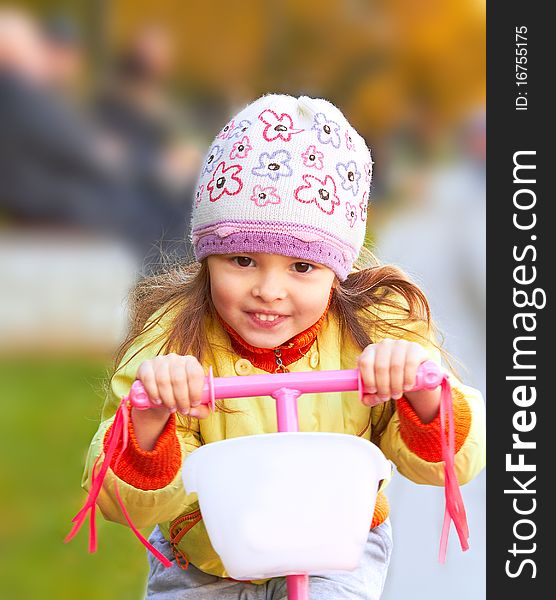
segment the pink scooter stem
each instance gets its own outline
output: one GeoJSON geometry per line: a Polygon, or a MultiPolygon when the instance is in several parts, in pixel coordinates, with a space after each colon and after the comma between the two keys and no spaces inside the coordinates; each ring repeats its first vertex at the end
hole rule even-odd
{"type": "Polygon", "coordinates": [[[271,394],[276,399],[277,425],[278,432],[299,432],[299,426],[297,404],[297,400],[300,395],[299,390],[282,387],[271,394]]]}
{"type": "MultiPolygon", "coordinates": [[[[283,387],[275,391],[272,395],[276,400],[277,422],[279,432],[299,432],[299,426],[297,404],[297,400],[300,395],[299,390],[283,387]]],[[[286,575],[287,593],[288,600],[309,600],[309,574],[286,575]]]]}
{"type": "Polygon", "coordinates": [[[286,577],[287,593],[288,600],[309,600],[309,576],[305,574],[301,575],[291,575],[286,577]]]}

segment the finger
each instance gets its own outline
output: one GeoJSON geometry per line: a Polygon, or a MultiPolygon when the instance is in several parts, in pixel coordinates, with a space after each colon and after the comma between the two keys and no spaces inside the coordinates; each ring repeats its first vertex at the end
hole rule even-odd
{"type": "Polygon", "coordinates": [[[203,389],[205,381],[205,374],[202,366],[196,358],[188,355],[186,363],[187,376],[189,393],[190,405],[192,408],[197,406],[201,403],[203,389]]]}
{"type": "Polygon", "coordinates": [[[203,419],[208,417],[212,413],[208,405],[200,405],[191,408],[189,414],[191,416],[199,419],[203,419]]]}
{"type": "Polygon", "coordinates": [[[361,401],[365,406],[370,407],[372,406],[372,399],[373,395],[369,394],[363,394],[361,400],[361,401]]]}
{"type": "Polygon", "coordinates": [[[363,387],[366,393],[372,394],[376,393],[376,384],[374,375],[375,345],[373,344],[366,347],[358,359],[358,367],[360,371],[363,387]]]}
{"type": "Polygon", "coordinates": [[[411,342],[407,350],[404,377],[404,390],[409,391],[415,387],[416,376],[419,365],[427,358],[426,354],[422,346],[415,342],[411,342]]]}
{"type": "Polygon", "coordinates": [[[397,400],[401,398],[403,393],[404,375],[405,371],[406,353],[409,345],[403,340],[399,340],[393,343],[390,364],[390,382],[391,398],[397,400]]]}
{"type": "Polygon", "coordinates": [[[387,339],[377,345],[374,370],[378,397],[383,402],[391,398],[390,377],[390,365],[393,340],[387,339]]]}
{"type": "Polygon", "coordinates": [[[161,405],[162,401],[160,400],[153,365],[151,360],[146,360],[139,367],[136,374],[136,378],[140,380],[151,402],[157,405],[161,405]]]}
{"type": "Polygon", "coordinates": [[[166,356],[162,357],[157,357],[154,361],[155,376],[159,394],[159,397],[166,408],[171,412],[176,412],[177,408],[173,392],[168,358],[166,356]]]}
{"type": "Polygon", "coordinates": [[[188,377],[185,358],[176,354],[168,355],[169,361],[169,370],[173,394],[177,410],[182,414],[186,415],[189,414],[190,403],[188,383],[188,377]]]}
{"type": "Polygon", "coordinates": [[[372,407],[383,403],[383,399],[382,401],[376,394],[364,394],[362,400],[363,404],[369,407],[372,407]]]}

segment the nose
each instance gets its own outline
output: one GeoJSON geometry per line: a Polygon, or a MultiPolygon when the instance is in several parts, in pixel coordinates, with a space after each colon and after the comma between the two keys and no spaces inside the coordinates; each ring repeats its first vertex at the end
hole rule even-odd
{"type": "Polygon", "coordinates": [[[287,297],[287,289],[282,277],[274,270],[266,270],[258,274],[257,280],[254,283],[252,289],[252,295],[266,303],[271,303],[276,300],[280,300],[287,297]]]}

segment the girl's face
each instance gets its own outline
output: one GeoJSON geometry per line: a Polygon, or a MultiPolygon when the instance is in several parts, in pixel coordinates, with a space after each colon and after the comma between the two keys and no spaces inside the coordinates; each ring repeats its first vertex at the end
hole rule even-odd
{"type": "Polygon", "coordinates": [[[327,307],[331,288],[336,281],[334,272],[326,266],[305,260],[264,253],[248,253],[240,255],[211,255],[207,259],[210,276],[212,300],[219,315],[250,345],[262,348],[274,348],[311,326],[321,317],[327,307]]]}

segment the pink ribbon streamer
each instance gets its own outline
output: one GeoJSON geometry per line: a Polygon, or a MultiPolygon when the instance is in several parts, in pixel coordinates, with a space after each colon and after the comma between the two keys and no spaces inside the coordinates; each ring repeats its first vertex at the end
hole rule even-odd
{"type": "MultiPolygon", "coordinates": [[[[65,544],[72,540],[81,528],[85,521],[90,512],[89,533],[89,552],[94,553],[97,549],[96,514],[96,502],[102,488],[106,474],[120,440],[122,441],[122,447],[114,465],[116,469],[122,454],[128,445],[128,435],[129,413],[127,402],[127,398],[123,397],[116,413],[108,439],[103,463],[97,475],[96,471],[101,455],[97,458],[92,469],[90,490],[83,506],[72,520],[74,524],[71,530],[64,540],[65,544]]],[[[167,569],[174,564],[162,554],[144,538],[132,521],[122,501],[116,481],[114,481],[114,487],[116,498],[125,517],[130,527],[141,542],[167,569]]]]}
{"type": "Polygon", "coordinates": [[[455,470],[455,435],[451,388],[448,378],[446,375],[441,384],[440,413],[441,435],[441,446],[444,468],[445,511],[440,543],[439,556],[440,564],[445,562],[450,523],[453,521],[463,552],[469,549],[468,539],[469,533],[465,509],[455,470]],[[446,436],[445,426],[446,414],[448,418],[448,435],[446,436]]]}

